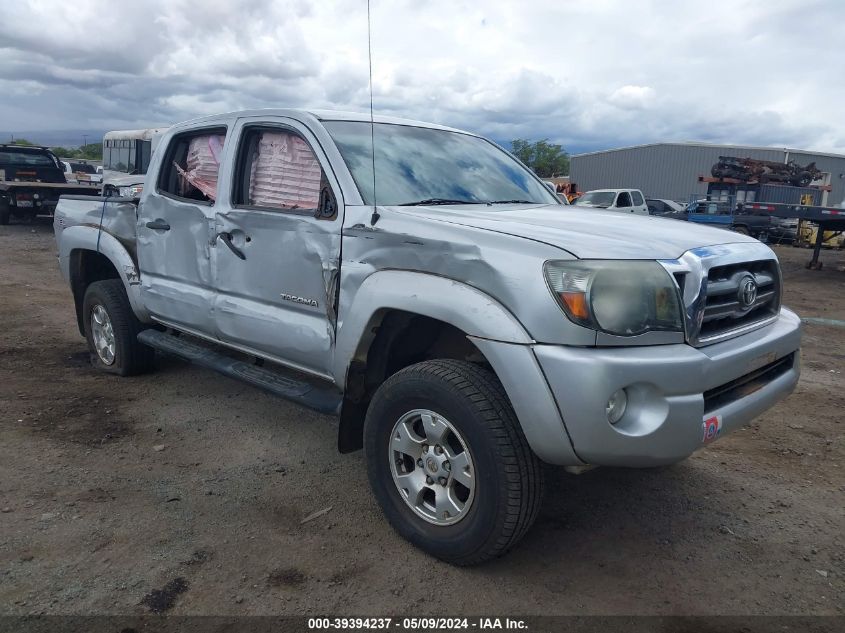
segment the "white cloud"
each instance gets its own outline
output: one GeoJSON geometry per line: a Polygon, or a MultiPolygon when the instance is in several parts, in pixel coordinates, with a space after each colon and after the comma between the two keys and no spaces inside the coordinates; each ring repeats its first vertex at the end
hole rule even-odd
{"type": "MultiPolygon", "coordinates": [[[[526,5],[505,0],[474,2],[467,0],[372,0],[374,97],[378,111],[473,129],[503,141],[517,137],[546,138],[580,150],[670,139],[786,145],[845,152],[845,125],[838,107],[845,97],[845,53],[838,42],[845,4],[838,0],[694,0],[690,2],[603,0],[589,2],[545,0],[526,5]]],[[[130,127],[171,122],[210,112],[248,107],[295,106],[363,110],[368,107],[366,1],[244,0],[154,0],[116,3],[103,0],[76,0],[66,3],[19,0],[6,6],[0,28],[0,85],[5,87],[0,105],[0,127],[15,130],[130,127]]]]}
{"type": "Polygon", "coordinates": [[[613,91],[609,97],[610,103],[622,109],[643,109],[648,107],[654,103],[656,94],[654,90],[648,86],[626,85],[613,91]]]}

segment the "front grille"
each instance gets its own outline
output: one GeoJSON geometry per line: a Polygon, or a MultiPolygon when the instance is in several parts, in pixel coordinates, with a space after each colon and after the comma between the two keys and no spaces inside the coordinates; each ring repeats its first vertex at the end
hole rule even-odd
{"type": "Polygon", "coordinates": [[[790,354],[764,366],[741,377],[712,389],[704,392],[704,404],[705,414],[713,411],[752,393],[758,390],[778,377],[786,373],[794,364],[795,352],[790,354]]]}
{"type": "Polygon", "coordinates": [[[706,294],[702,319],[698,335],[698,342],[702,344],[768,319],[776,315],[780,306],[780,292],[781,284],[779,267],[774,260],[763,260],[711,267],[707,274],[706,294]],[[757,290],[753,298],[745,285],[752,279],[757,290]]]}

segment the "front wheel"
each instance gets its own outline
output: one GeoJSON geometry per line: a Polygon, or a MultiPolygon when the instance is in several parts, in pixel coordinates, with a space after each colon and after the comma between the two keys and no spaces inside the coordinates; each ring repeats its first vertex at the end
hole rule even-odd
{"type": "Polygon", "coordinates": [[[122,282],[118,279],[109,279],[91,283],[86,290],[83,303],[84,329],[91,354],[92,364],[102,370],[124,376],[139,374],[151,370],[154,360],[154,350],[138,342],[137,337],[143,326],[133,313],[122,282]]]}
{"type": "Polygon", "coordinates": [[[743,226],[734,226],[732,230],[740,234],[748,236],[750,233],[747,227],[743,226]]]}
{"type": "Polygon", "coordinates": [[[529,446],[501,384],[490,371],[468,362],[443,359],[427,361],[400,370],[379,387],[370,405],[365,422],[364,441],[370,485],[387,519],[400,535],[430,554],[459,566],[477,564],[504,554],[520,540],[534,522],[540,506],[543,485],[541,465],[529,446]]]}

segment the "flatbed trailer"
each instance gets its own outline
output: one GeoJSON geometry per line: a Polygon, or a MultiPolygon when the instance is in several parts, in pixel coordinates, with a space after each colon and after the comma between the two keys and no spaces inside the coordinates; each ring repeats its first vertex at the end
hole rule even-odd
{"type": "Polygon", "coordinates": [[[841,233],[845,231],[845,208],[841,208],[825,206],[812,206],[768,203],[762,202],[760,203],[747,203],[745,208],[767,213],[772,217],[785,218],[795,218],[815,223],[819,226],[811,260],[807,264],[807,268],[819,270],[823,267],[819,259],[825,232],[830,231],[841,233]]]}
{"type": "Polygon", "coordinates": [[[17,181],[0,180],[0,214],[5,216],[5,221],[0,220],[0,224],[8,221],[9,214],[13,214],[19,217],[30,216],[52,216],[60,195],[83,195],[100,196],[101,188],[98,183],[86,184],[79,184],[63,182],[17,181]]]}
{"type": "Polygon", "coordinates": [[[99,195],[101,187],[93,184],[68,183],[61,162],[49,148],[41,146],[6,144],[0,143],[0,225],[8,224],[11,217],[24,218],[33,218],[39,216],[52,216],[60,195],[99,195]]]}

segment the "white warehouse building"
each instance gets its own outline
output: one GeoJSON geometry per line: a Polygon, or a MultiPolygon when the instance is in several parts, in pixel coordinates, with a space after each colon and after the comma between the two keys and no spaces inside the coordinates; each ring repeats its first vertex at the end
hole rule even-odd
{"type": "Polygon", "coordinates": [[[709,177],[714,163],[718,162],[720,155],[780,162],[794,161],[802,165],[815,162],[818,169],[825,173],[823,184],[830,184],[830,191],[823,194],[822,204],[839,205],[845,200],[845,155],[816,152],[796,149],[734,145],[722,145],[692,142],[648,144],[572,155],[570,166],[570,181],[576,183],[579,191],[607,188],[636,188],[642,190],[647,198],[660,198],[684,201],[703,196],[707,191],[707,182],[699,182],[699,176],[709,177]]]}

